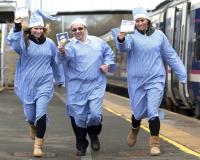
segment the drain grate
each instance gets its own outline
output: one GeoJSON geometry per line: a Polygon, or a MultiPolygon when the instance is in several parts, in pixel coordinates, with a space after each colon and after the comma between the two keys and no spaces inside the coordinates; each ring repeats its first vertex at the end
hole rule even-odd
{"type": "MultiPolygon", "coordinates": [[[[17,157],[32,157],[32,152],[14,152],[14,154],[13,155],[17,157]]],[[[56,157],[56,153],[50,152],[44,152],[42,157],[45,158],[52,158],[56,157]]]]}

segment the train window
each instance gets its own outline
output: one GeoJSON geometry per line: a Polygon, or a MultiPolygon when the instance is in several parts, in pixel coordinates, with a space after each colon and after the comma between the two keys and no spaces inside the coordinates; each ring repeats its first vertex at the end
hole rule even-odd
{"type": "Polygon", "coordinates": [[[181,52],[180,54],[180,42],[181,44],[180,39],[181,31],[182,15],[182,6],[178,7],[180,8],[176,7],[175,9],[176,13],[175,17],[176,15],[175,21],[174,36],[174,48],[177,52],[180,57],[181,52]]]}
{"type": "Polygon", "coordinates": [[[164,11],[162,14],[161,12],[159,19],[159,23],[158,28],[164,32],[165,32],[165,28],[164,19],[164,13],[165,15],[164,11]]]}
{"type": "Polygon", "coordinates": [[[2,28],[1,30],[2,27],[0,23],[0,47],[1,45],[2,33],[2,28]]]}
{"type": "Polygon", "coordinates": [[[156,28],[158,28],[159,24],[159,15],[155,15],[151,17],[151,21],[153,25],[155,25],[156,28]]]}
{"type": "Polygon", "coordinates": [[[152,20],[153,25],[155,25],[155,27],[163,31],[164,33],[164,13],[160,13],[151,17],[151,22],[152,20]]]}
{"type": "Polygon", "coordinates": [[[166,13],[165,28],[165,33],[171,44],[173,45],[173,40],[174,42],[173,35],[174,34],[170,34],[174,28],[172,28],[173,26],[172,27],[173,19],[172,21],[173,15],[173,9],[171,8],[169,8],[166,13]]]}
{"type": "Polygon", "coordinates": [[[194,28],[195,35],[194,38],[194,59],[200,61],[200,20],[199,22],[200,16],[200,10],[198,7],[198,10],[197,8],[193,14],[193,18],[195,23],[193,24],[195,25],[194,28]]]}
{"type": "Polygon", "coordinates": [[[194,50],[194,56],[195,60],[200,60],[200,23],[196,24],[197,28],[196,33],[195,42],[194,45],[195,43],[194,50]]]}
{"type": "Polygon", "coordinates": [[[71,23],[74,19],[78,17],[83,19],[86,21],[89,34],[97,36],[101,36],[107,33],[113,28],[119,27],[122,19],[132,19],[132,12],[119,12],[115,11],[117,12],[113,12],[93,13],[89,13],[89,12],[78,14],[80,13],[73,14],[67,13],[64,15],[58,14],[57,17],[61,19],[61,22],[50,22],[52,32],[50,33],[50,37],[54,40],[56,41],[55,37],[55,33],[63,32],[64,31],[69,33],[69,37],[72,37],[71,31],[69,27],[71,23]]]}

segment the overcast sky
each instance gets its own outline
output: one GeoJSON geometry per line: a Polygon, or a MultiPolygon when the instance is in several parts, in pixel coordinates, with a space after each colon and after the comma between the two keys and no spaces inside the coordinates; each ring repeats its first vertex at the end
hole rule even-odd
{"type": "Polygon", "coordinates": [[[18,6],[23,6],[30,8],[31,10],[40,9],[41,9],[46,12],[68,11],[78,10],[82,11],[90,9],[92,10],[99,9],[132,9],[137,6],[143,6],[143,7],[148,9],[152,9],[158,4],[164,0],[17,0],[18,4],[18,6]]]}

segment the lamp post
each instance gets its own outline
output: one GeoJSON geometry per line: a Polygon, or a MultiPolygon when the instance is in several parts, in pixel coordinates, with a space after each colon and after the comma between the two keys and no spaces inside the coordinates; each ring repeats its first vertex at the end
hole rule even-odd
{"type": "Polygon", "coordinates": [[[42,5],[42,0],[40,0],[40,10],[41,12],[43,8],[42,5]]]}
{"type": "Polygon", "coordinates": [[[5,47],[6,43],[7,29],[7,24],[2,24],[2,35],[1,40],[2,38],[1,43],[1,86],[4,87],[6,82],[5,81],[5,76],[6,62],[6,56],[5,47]]]}

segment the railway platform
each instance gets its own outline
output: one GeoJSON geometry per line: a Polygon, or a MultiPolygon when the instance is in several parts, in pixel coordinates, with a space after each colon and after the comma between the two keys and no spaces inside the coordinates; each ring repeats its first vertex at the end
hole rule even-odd
{"type": "Polygon", "coordinates": [[[50,119],[45,138],[45,143],[43,149],[45,155],[41,158],[36,158],[32,157],[33,143],[28,134],[28,127],[25,122],[21,105],[13,90],[12,89],[0,91],[0,160],[33,160],[37,159],[46,160],[148,160],[195,160],[200,159],[200,121],[195,119],[174,113],[164,110],[165,118],[161,122],[161,133],[160,137],[161,143],[161,150],[162,154],[159,156],[150,156],[149,151],[149,135],[148,124],[146,120],[143,121],[136,145],[133,147],[129,147],[126,142],[127,134],[131,127],[130,120],[131,113],[129,107],[129,102],[127,98],[123,98],[119,96],[114,95],[107,92],[104,99],[103,122],[102,132],[100,136],[101,147],[100,151],[96,152],[93,151],[88,147],[86,156],[80,157],[76,157],[75,141],[75,137],[72,130],[71,125],[65,113],[65,95],[64,88],[56,88],[54,97],[49,106],[49,117],[50,119]]]}

